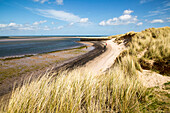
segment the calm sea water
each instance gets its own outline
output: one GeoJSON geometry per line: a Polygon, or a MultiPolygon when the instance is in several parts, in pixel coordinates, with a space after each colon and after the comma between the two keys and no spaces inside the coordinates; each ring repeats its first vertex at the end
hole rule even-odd
{"type": "Polygon", "coordinates": [[[77,38],[64,38],[62,39],[45,40],[37,40],[31,41],[33,40],[25,41],[10,41],[0,42],[0,57],[17,56],[31,54],[35,54],[49,52],[54,51],[67,49],[77,47],[83,45],[74,41],[78,41],[81,39],[77,38]]]}

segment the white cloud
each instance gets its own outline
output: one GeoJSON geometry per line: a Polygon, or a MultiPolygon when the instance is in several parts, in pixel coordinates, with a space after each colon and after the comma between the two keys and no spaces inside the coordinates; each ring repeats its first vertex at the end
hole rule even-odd
{"type": "Polygon", "coordinates": [[[23,25],[22,24],[10,23],[8,24],[0,24],[0,28],[11,27],[22,27],[23,25]]]}
{"type": "MultiPolygon", "coordinates": [[[[13,30],[49,30],[51,29],[47,26],[41,27],[43,26],[40,27],[36,25],[24,24],[25,25],[22,24],[11,23],[7,24],[0,24],[0,30],[10,30],[8,31],[13,30]]],[[[41,21],[38,23],[43,23],[47,21],[41,21]]]]}
{"type": "Polygon", "coordinates": [[[109,25],[126,25],[132,23],[136,23],[138,21],[137,16],[135,16],[129,15],[134,11],[130,10],[125,10],[123,14],[124,15],[122,15],[119,17],[114,17],[113,19],[109,19],[106,21],[102,21],[98,24],[102,26],[109,25]]]}
{"type": "Polygon", "coordinates": [[[144,23],[140,22],[136,24],[138,25],[136,26],[139,26],[144,25],[142,24],[144,23]]]}
{"type": "Polygon", "coordinates": [[[47,20],[43,20],[45,21],[34,22],[33,25],[37,25],[42,24],[47,22],[47,20]]]}
{"type": "Polygon", "coordinates": [[[74,25],[74,22],[72,22],[68,25],[70,26],[74,25]]]}
{"type": "Polygon", "coordinates": [[[79,22],[81,18],[78,16],[71,13],[66,12],[62,11],[53,10],[51,9],[52,10],[47,10],[37,9],[39,15],[50,18],[53,18],[59,20],[71,22],[79,22]]]}
{"type": "MultiPolygon", "coordinates": [[[[40,9],[36,9],[35,11],[37,11],[37,15],[38,14],[45,17],[49,18],[53,18],[59,20],[66,21],[66,22],[81,23],[87,23],[89,19],[87,18],[81,18],[78,16],[71,13],[66,12],[62,11],[59,11],[51,9],[44,10],[40,9]]],[[[32,11],[34,9],[30,9],[30,8],[28,9],[32,11]]]]}
{"type": "Polygon", "coordinates": [[[142,4],[152,1],[153,0],[140,0],[141,5],[142,4]]]}
{"type": "Polygon", "coordinates": [[[0,28],[3,28],[9,26],[6,24],[0,24],[0,28]]]}
{"type": "Polygon", "coordinates": [[[59,5],[63,5],[63,0],[56,0],[57,4],[59,5]]]}
{"type": "Polygon", "coordinates": [[[135,11],[129,10],[125,10],[123,14],[126,15],[128,15],[134,12],[135,11]]]}
{"type": "Polygon", "coordinates": [[[14,27],[18,25],[15,23],[11,23],[7,26],[11,26],[14,27]]]}
{"type": "Polygon", "coordinates": [[[104,26],[106,25],[106,22],[105,21],[101,21],[99,24],[99,25],[104,26]]]}
{"type": "Polygon", "coordinates": [[[118,18],[121,20],[128,20],[132,18],[132,16],[130,15],[123,15],[118,18]]]}
{"type": "Polygon", "coordinates": [[[40,1],[43,5],[43,3],[48,2],[48,0],[42,0],[40,1]]]}
{"type": "Polygon", "coordinates": [[[49,1],[47,0],[32,0],[35,2],[39,2],[43,4],[44,3],[49,1]]]}
{"type": "Polygon", "coordinates": [[[46,2],[50,4],[51,3],[57,3],[59,5],[63,5],[63,0],[55,0],[55,2],[54,2],[51,0],[33,0],[34,2],[38,2],[42,3],[42,4],[46,2]]]}
{"type": "Polygon", "coordinates": [[[64,27],[65,26],[61,26],[57,27],[57,29],[63,29],[64,27]]]}
{"type": "Polygon", "coordinates": [[[0,29],[3,30],[16,30],[25,29],[23,28],[28,26],[25,26],[21,25],[23,24],[10,23],[8,24],[0,24],[0,29]]]}
{"type": "Polygon", "coordinates": [[[29,25],[27,25],[23,27],[19,27],[18,30],[36,30],[37,28],[37,27],[29,25]]]}
{"type": "Polygon", "coordinates": [[[54,25],[54,22],[51,22],[52,25],[54,25]]]}
{"type": "Polygon", "coordinates": [[[156,19],[154,20],[153,20],[149,23],[163,23],[165,22],[161,19],[156,19]]]}
{"type": "Polygon", "coordinates": [[[89,19],[87,18],[81,18],[80,21],[80,23],[84,23],[88,22],[89,19]]]}

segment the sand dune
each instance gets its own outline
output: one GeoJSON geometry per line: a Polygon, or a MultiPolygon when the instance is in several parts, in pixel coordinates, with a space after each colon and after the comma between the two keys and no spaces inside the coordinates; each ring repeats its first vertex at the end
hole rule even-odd
{"type": "Polygon", "coordinates": [[[112,42],[116,39],[111,39],[113,40],[104,41],[103,44],[106,43],[107,43],[107,48],[106,52],[105,52],[99,56],[94,59],[95,60],[90,61],[83,66],[83,68],[87,68],[89,72],[91,72],[93,74],[100,74],[105,71],[109,68],[114,64],[115,60],[124,49],[125,49],[124,44],[117,45],[119,44],[112,42]]]}

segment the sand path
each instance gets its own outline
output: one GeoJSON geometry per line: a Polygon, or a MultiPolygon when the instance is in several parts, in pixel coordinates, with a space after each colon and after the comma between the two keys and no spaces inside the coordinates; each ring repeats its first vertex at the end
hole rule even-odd
{"type": "MultiPolygon", "coordinates": [[[[109,40],[102,43],[104,44],[106,42],[108,44],[106,52],[105,52],[99,56],[85,64],[82,69],[86,69],[91,73],[94,75],[95,73],[95,75],[100,74],[107,70],[109,68],[114,64],[115,60],[119,55],[122,51],[126,49],[123,43],[118,45],[119,44],[112,42],[116,39],[111,39],[113,40],[109,40]]],[[[170,81],[170,77],[166,76],[163,76],[155,72],[153,72],[149,70],[143,70],[143,72],[141,73],[139,73],[139,78],[143,84],[144,86],[148,87],[161,86],[165,83],[166,83],[170,81]]]]}
{"type": "Polygon", "coordinates": [[[102,54],[94,59],[90,61],[82,67],[84,68],[85,67],[90,72],[93,74],[100,74],[105,71],[109,68],[114,64],[115,60],[121,52],[125,49],[124,44],[121,44],[117,45],[119,44],[112,42],[116,39],[111,39],[113,40],[109,40],[102,43],[105,44],[103,43],[107,43],[107,50],[102,54]]]}

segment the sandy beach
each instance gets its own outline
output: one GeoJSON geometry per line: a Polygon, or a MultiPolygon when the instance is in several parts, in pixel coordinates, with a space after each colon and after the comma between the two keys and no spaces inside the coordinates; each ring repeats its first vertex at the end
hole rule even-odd
{"type": "Polygon", "coordinates": [[[21,76],[17,76],[10,78],[5,79],[1,82],[0,89],[0,96],[2,97],[7,94],[11,91],[14,83],[20,84],[23,80],[27,79],[30,75],[34,75],[35,79],[36,78],[47,71],[46,70],[53,68],[54,72],[59,71],[67,69],[73,69],[77,68],[84,69],[90,69],[89,72],[93,74],[100,74],[102,73],[112,66],[115,61],[116,58],[124,49],[125,48],[123,44],[117,45],[119,44],[114,43],[114,39],[106,41],[83,42],[78,42],[84,44],[88,47],[86,48],[80,49],[76,49],[65,51],[49,53],[36,56],[28,57],[20,59],[16,59],[9,61],[5,63],[1,61],[1,65],[4,67],[0,70],[10,70],[7,68],[9,64],[14,67],[23,67],[27,66],[30,67],[34,66],[34,68],[25,73],[23,70],[23,73],[17,73],[21,76]],[[104,53],[103,51],[103,46],[106,42],[107,44],[107,49],[104,53]]]}

